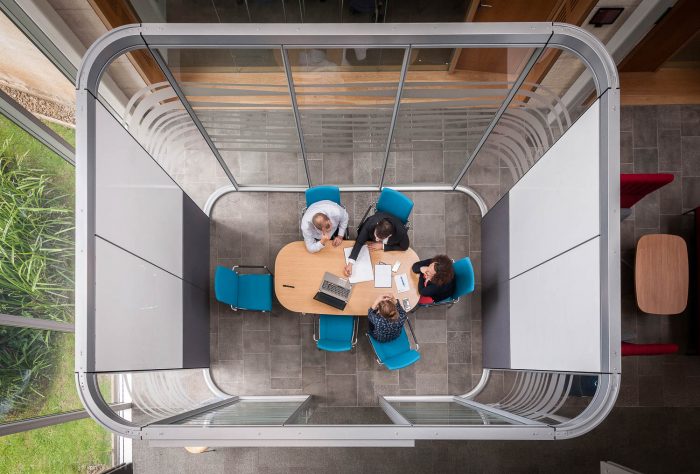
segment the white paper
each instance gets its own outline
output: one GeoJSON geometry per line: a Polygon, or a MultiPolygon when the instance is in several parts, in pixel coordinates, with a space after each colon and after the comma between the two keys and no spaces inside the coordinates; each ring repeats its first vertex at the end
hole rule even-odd
{"type": "MultiPolygon", "coordinates": [[[[349,282],[353,284],[366,281],[370,281],[374,279],[371,261],[368,248],[367,246],[362,246],[352,270],[352,274],[349,278],[349,282]]],[[[348,263],[348,259],[353,247],[348,247],[344,249],[346,265],[348,263]]]]}
{"type": "Polygon", "coordinates": [[[402,293],[408,291],[410,288],[409,280],[406,273],[402,273],[404,274],[396,275],[394,278],[395,280],[398,293],[402,293]]]}
{"type": "Polygon", "coordinates": [[[391,279],[391,266],[386,264],[379,264],[375,265],[375,269],[374,284],[375,288],[391,288],[392,284],[391,279]]]}

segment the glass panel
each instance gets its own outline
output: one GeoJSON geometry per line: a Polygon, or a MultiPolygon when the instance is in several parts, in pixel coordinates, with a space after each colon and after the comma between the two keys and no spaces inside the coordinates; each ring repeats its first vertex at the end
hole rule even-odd
{"type": "Polygon", "coordinates": [[[204,426],[209,425],[282,425],[299,407],[304,402],[296,401],[241,400],[233,404],[191,417],[176,423],[178,424],[204,426]]]}
{"type": "Polygon", "coordinates": [[[390,166],[387,172],[387,184],[451,184],[456,180],[468,157],[524,67],[533,52],[532,48],[467,48],[458,50],[459,58],[453,73],[446,71],[453,49],[437,48],[412,50],[405,83],[402,91],[400,108],[392,140],[390,166]]]}
{"type": "Polygon", "coordinates": [[[0,313],[73,322],[74,260],[74,167],[4,117],[0,115],[0,188],[3,194],[0,204],[0,227],[3,231],[0,259],[0,313]]]}
{"type": "MultiPolygon", "coordinates": [[[[307,156],[310,160],[321,160],[321,181],[326,184],[378,184],[384,163],[387,139],[392,117],[405,49],[352,48],[348,49],[289,49],[288,53],[293,76],[307,156]]],[[[314,184],[321,184],[314,179],[314,184]]]]}
{"type": "Polygon", "coordinates": [[[9,473],[25,472],[52,473],[89,473],[102,472],[111,466],[112,445],[113,435],[90,418],[70,422],[0,437],[0,472],[9,473]]]}
{"type": "MultiPolygon", "coordinates": [[[[297,131],[292,110],[287,78],[283,68],[279,50],[264,49],[169,49],[160,51],[191,105],[237,181],[243,185],[268,184],[268,174],[273,175],[273,169],[278,161],[298,160],[300,149],[297,131]]],[[[306,184],[306,178],[297,165],[292,174],[276,180],[278,184],[306,184]]]]}
{"type": "Polygon", "coordinates": [[[74,334],[54,332],[32,329],[0,326],[0,424],[40,416],[51,415],[83,408],[76,391],[74,376],[74,334]]]}
{"type": "Polygon", "coordinates": [[[70,143],[74,144],[75,124],[75,87],[7,17],[4,13],[0,12],[0,41],[6,53],[0,56],[0,70],[2,74],[0,89],[15,100],[70,143]]]}
{"type": "Polygon", "coordinates": [[[485,197],[489,208],[515,184],[587,109],[594,98],[594,87],[591,73],[579,57],[565,50],[548,48],[534,65],[516,95],[490,135],[460,184],[472,186],[485,197]],[[588,84],[588,88],[583,88],[575,95],[569,90],[576,81],[588,84]]]}
{"type": "Polygon", "coordinates": [[[398,412],[412,424],[417,425],[501,425],[518,424],[511,420],[489,412],[465,406],[455,402],[389,402],[398,412]]]}
{"type": "Polygon", "coordinates": [[[599,374],[580,374],[549,372],[492,370],[485,389],[473,400],[523,417],[549,424],[557,424],[565,422],[581,414],[590,403],[601,382],[599,374]]]}
{"type": "Polygon", "coordinates": [[[381,407],[335,407],[315,406],[304,409],[287,424],[323,425],[392,425],[392,422],[381,407]]]}
{"type": "Polygon", "coordinates": [[[100,392],[104,395],[116,383],[118,389],[117,396],[120,402],[130,401],[133,408],[119,413],[123,418],[141,425],[151,423],[220,401],[224,399],[210,391],[206,382],[203,369],[183,369],[175,370],[113,373],[111,379],[103,374],[98,374],[98,381],[100,392]]]}

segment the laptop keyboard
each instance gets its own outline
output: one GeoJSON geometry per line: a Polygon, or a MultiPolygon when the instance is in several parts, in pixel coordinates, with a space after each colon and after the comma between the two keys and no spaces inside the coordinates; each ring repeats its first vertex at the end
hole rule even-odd
{"type": "Polygon", "coordinates": [[[322,289],[328,292],[339,296],[340,298],[347,299],[350,293],[350,289],[348,289],[339,285],[332,283],[328,281],[324,280],[322,284],[322,289]]]}

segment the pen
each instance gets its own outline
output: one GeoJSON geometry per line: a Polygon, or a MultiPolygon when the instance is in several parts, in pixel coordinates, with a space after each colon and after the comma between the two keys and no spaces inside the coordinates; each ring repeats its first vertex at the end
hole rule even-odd
{"type": "Polygon", "coordinates": [[[290,285],[284,284],[281,286],[289,288],[295,288],[295,287],[290,285]]]}

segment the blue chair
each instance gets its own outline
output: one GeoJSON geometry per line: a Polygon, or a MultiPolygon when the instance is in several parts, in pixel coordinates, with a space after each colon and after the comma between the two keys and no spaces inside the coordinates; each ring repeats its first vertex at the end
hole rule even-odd
{"type": "Polygon", "coordinates": [[[397,370],[411,365],[420,360],[419,345],[412,327],[408,318],[406,321],[412,335],[415,345],[415,349],[412,349],[404,327],[401,334],[398,338],[388,342],[378,342],[369,334],[367,334],[377,358],[378,363],[385,366],[389,370],[397,370]]]}
{"type": "Polygon", "coordinates": [[[318,201],[325,200],[329,200],[341,205],[340,192],[338,186],[329,186],[318,186],[309,188],[305,191],[306,205],[307,208],[318,201]]]}
{"type": "Polygon", "coordinates": [[[266,311],[271,311],[272,307],[273,277],[266,266],[251,266],[239,265],[231,269],[221,266],[217,266],[215,274],[215,296],[218,301],[230,305],[233,310],[266,311]],[[268,274],[238,274],[238,268],[264,268],[268,274]]]}
{"type": "Polygon", "coordinates": [[[313,336],[318,349],[333,352],[340,352],[349,351],[357,344],[357,337],[358,321],[357,317],[351,316],[327,315],[319,315],[318,322],[319,320],[318,338],[315,326],[313,336]]]}
{"type": "Polygon", "coordinates": [[[383,188],[376,206],[376,211],[389,213],[399,218],[405,225],[407,224],[414,205],[413,201],[400,192],[390,188],[383,188]]]}
{"type": "Polygon", "coordinates": [[[394,215],[401,220],[407,230],[410,228],[409,217],[414,206],[413,201],[400,192],[390,188],[383,188],[377,202],[370,205],[364,214],[357,229],[358,235],[361,228],[368,216],[370,211],[374,207],[375,211],[384,212],[394,215]]]}
{"type": "Polygon", "coordinates": [[[460,297],[464,296],[474,291],[475,285],[475,277],[473,267],[469,257],[465,257],[453,263],[454,276],[456,285],[455,286],[455,290],[452,296],[440,301],[427,304],[419,304],[418,307],[428,307],[448,304],[451,305],[456,303],[460,297]]]}

